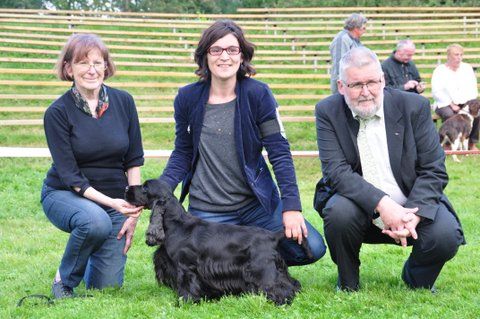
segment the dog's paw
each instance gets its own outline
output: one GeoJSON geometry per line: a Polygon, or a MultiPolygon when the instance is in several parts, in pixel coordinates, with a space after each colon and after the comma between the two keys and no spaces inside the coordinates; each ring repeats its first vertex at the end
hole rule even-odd
{"type": "Polygon", "coordinates": [[[162,244],[165,237],[165,235],[163,231],[161,232],[147,232],[146,235],[146,241],[145,241],[148,246],[155,246],[160,245],[162,244]]]}

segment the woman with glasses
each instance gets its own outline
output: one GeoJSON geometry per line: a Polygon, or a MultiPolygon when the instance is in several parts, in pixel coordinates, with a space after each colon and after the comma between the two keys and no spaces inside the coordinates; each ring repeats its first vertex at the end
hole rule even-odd
{"type": "Polygon", "coordinates": [[[140,185],[140,167],[144,162],[139,123],[134,101],[130,94],[104,85],[104,80],[114,75],[115,68],[107,48],[98,36],[91,34],[78,34],[70,36],[57,61],[57,75],[61,80],[73,82],[71,88],[49,106],[44,115],[44,127],[47,141],[53,162],[44,181],[41,197],[42,206],[47,217],[56,227],[70,234],[63,256],[52,286],[52,293],[55,298],[74,297],[73,290],[83,279],[87,288],[101,288],[122,285],[127,252],[130,247],[137,220],[142,208],[133,206],[122,199],[126,185],[140,185]]]}
{"type": "Polygon", "coordinates": [[[325,247],[322,237],[302,216],[300,198],[290,148],[277,109],[278,105],[267,85],[251,78],[255,71],[251,63],[254,51],[254,45],[246,40],[240,27],[231,20],[219,20],[204,31],[195,52],[195,61],[198,65],[196,72],[200,80],[180,89],[174,103],[176,127],[175,147],[161,178],[174,189],[183,180],[180,202],[189,194],[189,213],[207,221],[232,224],[255,226],[274,231],[285,231],[286,238],[280,245],[282,255],[289,265],[300,265],[314,262],[324,255],[325,247]],[[279,193],[262,154],[262,148],[266,150],[278,184],[279,193]],[[309,259],[299,245],[307,237],[314,257],[309,259]]]}

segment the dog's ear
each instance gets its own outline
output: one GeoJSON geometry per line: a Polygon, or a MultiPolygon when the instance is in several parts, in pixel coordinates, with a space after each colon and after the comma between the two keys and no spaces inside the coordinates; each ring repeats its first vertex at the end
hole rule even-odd
{"type": "Polygon", "coordinates": [[[163,225],[163,215],[165,212],[165,207],[159,201],[155,201],[152,208],[151,212],[150,221],[146,234],[146,245],[152,246],[161,245],[165,239],[165,235],[163,225]]]}
{"type": "Polygon", "coordinates": [[[480,111],[480,100],[476,99],[474,99],[467,102],[466,101],[466,106],[467,104],[469,108],[469,112],[472,116],[476,117],[479,115],[480,111]]]}
{"type": "Polygon", "coordinates": [[[150,199],[161,200],[165,201],[169,199],[173,196],[172,187],[167,183],[166,182],[159,179],[150,179],[145,182],[143,186],[144,190],[147,192],[148,196],[150,199]]]}
{"type": "Polygon", "coordinates": [[[302,242],[301,246],[308,259],[313,259],[313,254],[311,250],[310,245],[308,243],[308,239],[304,237],[302,241],[302,242]]]}

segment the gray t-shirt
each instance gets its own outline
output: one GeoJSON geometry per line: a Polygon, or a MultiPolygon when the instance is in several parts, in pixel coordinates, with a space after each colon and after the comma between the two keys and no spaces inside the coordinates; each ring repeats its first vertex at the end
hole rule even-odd
{"type": "Polygon", "coordinates": [[[199,146],[199,156],[194,175],[190,187],[189,194],[190,206],[195,209],[212,212],[227,212],[239,209],[253,201],[255,197],[251,189],[247,184],[240,166],[235,145],[234,122],[236,99],[230,102],[219,104],[206,104],[204,118],[199,146]]]}

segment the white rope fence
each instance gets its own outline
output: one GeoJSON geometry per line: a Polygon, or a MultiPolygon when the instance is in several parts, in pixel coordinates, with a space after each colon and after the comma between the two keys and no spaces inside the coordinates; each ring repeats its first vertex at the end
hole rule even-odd
{"type": "MultiPolygon", "coordinates": [[[[51,157],[50,153],[48,148],[19,147],[18,147],[0,147],[0,157],[19,158],[40,158],[51,157]]],[[[172,151],[170,150],[144,150],[145,158],[167,158],[171,155],[172,151]]],[[[318,157],[318,151],[292,151],[292,157],[318,157]]],[[[446,155],[480,155],[480,151],[476,150],[460,151],[453,151],[449,150],[445,151],[446,155]]],[[[264,150],[263,154],[266,158],[267,154],[264,150]]]]}

